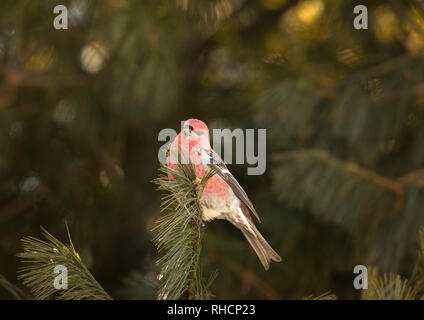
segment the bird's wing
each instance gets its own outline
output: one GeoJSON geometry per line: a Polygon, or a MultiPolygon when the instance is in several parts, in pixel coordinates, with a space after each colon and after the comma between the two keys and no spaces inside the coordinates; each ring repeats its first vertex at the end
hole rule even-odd
{"type": "Polygon", "coordinates": [[[230,172],[227,167],[223,161],[216,152],[211,149],[209,150],[204,149],[208,162],[207,164],[212,168],[216,170],[217,174],[228,184],[234,193],[245,205],[254,215],[260,224],[261,221],[254,207],[246,193],[243,189],[238,182],[230,172]]]}

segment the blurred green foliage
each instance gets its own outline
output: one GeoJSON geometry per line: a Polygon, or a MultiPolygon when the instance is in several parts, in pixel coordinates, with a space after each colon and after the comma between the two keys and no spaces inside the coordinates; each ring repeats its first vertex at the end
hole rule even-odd
{"type": "MultiPolygon", "coordinates": [[[[75,246],[86,266],[110,295],[117,298],[154,298],[155,291],[148,284],[155,283],[157,253],[153,247],[151,229],[159,214],[160,196],[151,181],[158,175],[158,132],[165,128],[179,129],[181,119],[200,118],[212,128],[267,128],[267,170],[264,176],[247,176],[245,165],[229,165],[230,169],[245,188],[263,221],[259,229],[284,260],[265,271],[239,232],[226,221],[211,222],[205,227],[202,260],[207,272],[219,269],[219,275],[210,289],[220,299],[296,299],[330,290],[341,298],[358,298],[360,293],[353,288],[353,267],[358,264],[376,264],[384,270],[409,275],[415,261],[415,240],[423,223],[424,185],[424,55],[424,12],[419,1],[368,1],[369,30],[353,29],[353,9],[360,1],[320,0],[158,0],[154,1],[118,0],[2,0],[0,6],[0,273],[16,284],[17,254],[22,250],[19,240],[24,236],[39,234],[39,225],[65,239],[64,218],[68,221],[75,246]],[[55,30],[53,8],[64,3],[69,9],[69,30],[55,30]]],[[[10,297],[6,291],[0,291],[0,297],[10,297]]]]}

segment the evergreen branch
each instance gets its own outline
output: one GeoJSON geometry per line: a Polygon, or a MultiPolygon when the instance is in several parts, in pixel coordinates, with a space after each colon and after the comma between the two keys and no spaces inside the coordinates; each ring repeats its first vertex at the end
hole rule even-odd
{"type": "Polygon", "coordinates": [[[374,172],[361,167],[352,162],[344,162],[322,150],[313,149],[288,152],[277,155],[272,159],[276,164],[273,175],[276,181],[274,190],[280,198],[299,208],[306,209],[310,208],[313,213],[330,221],[342,224],[351,230],[356,230],[361,227],[361,217],[366,217],[369,224],[373,221],[377,221],[381,218],[374,212],[381,212],[387,215],[391,212],[398,211],[402,206],[404,195],[404,186],[396,180],[391,180],[379,175],[374,172]],[[376,210],[377,207],[385,210],[376,210]]]}
{"type": "Polygon", "coordinates": [[[166,192],[162,198],[161,211],[168,211],[161,218],[156,221],[156,225],[153,230],[156,234],[154,241],[161,256],[158,260],[158,264],[161,268],[159,278],[161,282],[158,294],[158,299],[204,299],[210,297],[208,290],[211,281],[205,285],[202,278],[202,272],[200,264],[202,211],[199,201],[207,180],[216,172],[211,171],[203,177],[199,184],[195,183],[196,179],[195,167],[190,163],[186,165],[178,164],[177,169],[174,170],[163,165],[159,168],[160,173],[158,178],[153,181],[158,185],[158,189],[166,192]],[[168,175],[173,178],[168,179],[168,175]]]}
{"type": "Polygon", "coordinates": [[[402,75],[397,71],[392,71],[393,77],[381,73],[390,73],[391,68],[398,70],[401,65],[408,64],[408,68],[414,63],[407,54],[389,61],[370,69],[370,76],[379,75],[379,80],[374,84],[368,83],[368,76],[358,74],[354,79],[354,84],[347,87],[329,86],[324,86],[312,78],[289,78],[273,86],[256,101],[255,106],[258,110],[257,123],[269,129],[273,149],[291,149],[299,146],[312,145],[319,146],[336,150],[353,160],[368,166],[377,166],[380,160],[394,153],[399,142],[404,140],[404,124],[410,114],[416,112],[414,107],[410,102],[415,93],[421,91],[421,78],[417,75],[407,81],[402,81],[402,75]],[[385,116],[381,117],[381,108],[385,108],[385,116]],[[398,143],[392,146],[388,144],[390,141],[398,143]],[[275,115],[270,118],[269,114],[275,115]]]}
{"type": "Polygon", "coordinates": [[[408,280],[400,278],[400,275],[395,275],[391,273],[380,276],[378,267],[368,267],[368,289],[362,291],[361,300],[410,300],[414,299],[414,293],[412,289],[408,284],[408,280]]]}
{"type": "Polygon", "coordinates": [[[26,293],[18,287],[7,280],[4,276],[0,275],[0,287],[2,287],[7,291],[17,300],[28,300],[32,298],[26,293]]]}
{"type": "Polygon", "coordinates": [[[68,231],[69,240],[70,244],[64,244],[53,236],[42,227],[41,227],[43,235],[46,241],[30,236],[21,239],[24,251],[17,254],[23,265],[18,270],[18,279],[22,280],[24,284],[28,286],[36,299],[83,300],[81,299],[98,300],[110,300],[111,298],[94,278],[82,261],[75,249],[68,231]],[[59,265],[63,266],[67,268],[68,289],[56,289],[54,285],[55,278],[59,275],[54,273],[54,268],[59,265]]]}
{"type": "Polygon", "coordinates": [[[341,160],[323,150],[317,149],[310,149],[287,152],[275,155],[272,176],[274,180],[273,189],[279,199],[301,210],[307,210],[312,214],[328,222],[337,224],[343,227],[354,236],[361,234],[357,239],[362,245],[355,250],[353,254],[364,259],[366,264],[372,265],[377,264],[385,269],[389,269],[395,272],[399,266],[399,262],[405,251],[415,240],[418,234],[420,226],[424,224],[424,219],[421,208],[424,201],[424,193],[422,189],[422,174],[419,169],[397,179],[389,179],[351,162],[341,160]]]}
{"type": "Polygon", "coordinates": [[[313,295],[305,296],[307,297],[302,297],[302,300],[338,300],[338,297],[330,291],[328,291],[320,295],[315,297],[313,295]]]}

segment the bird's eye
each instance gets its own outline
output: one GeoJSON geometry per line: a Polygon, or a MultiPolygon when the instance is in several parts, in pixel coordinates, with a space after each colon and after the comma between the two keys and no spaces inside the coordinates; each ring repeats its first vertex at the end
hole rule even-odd
{"type": "Polygon", "coordinates": [[[187,125],[184,127],[189,129],[189,131],[193,131],[194,129],[191,125],[187,125]]]}

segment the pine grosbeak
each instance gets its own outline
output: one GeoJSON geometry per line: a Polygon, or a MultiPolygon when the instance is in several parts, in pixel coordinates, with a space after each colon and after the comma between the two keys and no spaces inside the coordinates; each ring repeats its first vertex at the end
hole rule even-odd
{"type": "MultiPolygon", "coordinates": [[[[171,144],[167,154],[167,166],[175,170],[177,169],[178,158],[182,158],[180,150],[183,150],[182,154],[189,155],[191,161],[195,168],[198,182],[213,167],[217,173],[208,180],[205,186],[200,202],[203,211],[202,216],[203,221],[209,221],[215,219],[226,219],[239,229],[246,238],[256,253],[265,269],[269,269],[270,260],[280,262],[281,258],[272,248],[263,237],[256,227],[250,214],[251,212],[260,223],[259,217],[256,211],[244,190],[230,172],[223,161],[215,151],[211,148],[209,138],[209,130],[205,123],[196,119],[190,119],[184,122],[183,129],[174,140],[171,144]]],[[[172,180],[172,175],[168,177],[172,180]]]]}

